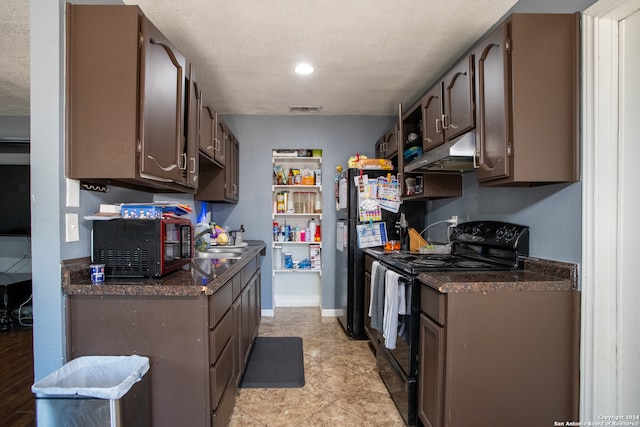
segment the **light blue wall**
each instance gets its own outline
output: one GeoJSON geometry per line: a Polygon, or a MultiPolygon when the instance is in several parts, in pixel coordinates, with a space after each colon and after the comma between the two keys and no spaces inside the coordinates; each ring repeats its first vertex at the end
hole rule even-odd
{"type": "Polygon", "coordinates": [[[322,195],[323,223],[327,227],[323,229],[322,255],[324,272],[322,278],[322,309],[333,309],[336,305],[333,283],[335,236],[335,208],[333,178],[336,165],[347,166],[347,159],[357,153],[374,157],[374,143],[394,122],[394,117],[330,116],[257,116],[239,115],[224,117],[225,121],[240,141],[240,202],[235,206],[214,204],[212,218],[218,222],[237,228],[243,223],[246,230],[245,239],[258,239],[268,243],[267,253],[262,262],[262,308],[272,309],[271,243],[272,239],[272,173],[271,150],[275,148],[308,149],[323,149],[322,173],[323,187],[322,195]]]}
{"type": "MultiPolygon", "coordinates": [[[[579,263],[581,258],[581,183],[571,184],[557,184],[526,188],[486,188],[478,186],[475,171],[463,174],[463,197],[459,198],[430,201],[427,204],[427,223],[431,223],[457,215],[460,222],[475,220],[497,220],[530,226],[530,256],[579,263]]],[[[441,232],[442,228],[434,225],[433,232],[441,232]]],[[[442,233],[431,239],[442,241],[442,233]]]]}

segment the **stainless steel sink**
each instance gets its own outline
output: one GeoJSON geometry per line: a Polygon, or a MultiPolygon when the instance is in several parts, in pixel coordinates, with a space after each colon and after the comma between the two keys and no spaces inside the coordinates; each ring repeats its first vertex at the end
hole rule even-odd
{"type": "Polygon", "coordinates": [[[212,246],[207,249],[206,248],[206,252],[213,252],[234,253],[243,253],[247,250],[247,246],[237,247],[239,246],[226,246],[222,245],[220,246],[212,246]]]}
{"type": "Polygon", "coordinates": [[[239,259],[243,256],[241,252],[219,251],[206,250],[208,251],[196,251],[196,258],[221,259],[239,259]]]}

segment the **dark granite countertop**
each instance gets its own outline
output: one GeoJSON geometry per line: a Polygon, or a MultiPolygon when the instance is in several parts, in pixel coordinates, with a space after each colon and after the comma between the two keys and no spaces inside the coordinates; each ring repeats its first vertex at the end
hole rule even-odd
{"type": "Polygon", "coordinates": [[[562,262],[529,257],[523,257],[524,266],[523,270],[501,271],[477,271],[420,273],[418,280],[423,283],[442,293],[481,292],[548,291],[573,291],[577,289],[577,265],[562,262]]]}
{"type": "MultiPolygon", "coordinates": [[[[578,266],[575,264],[532,257],[521,257],[523,269],[508,271],[449,271],[420,273],[417,277],[420,282],[442,293],[481,292],[548,291],[575,291],[578,286],[578,266]]],[[[365,250],[369,254],[376,257],[376,252],[365,250]]]]}
{"type": "Polygon", "coordinates": [[[259,254],[263,255],[266,246],[264,242],[250,240],[240,259],[223,259],[195,258],[181,269],[159,278],[115,278],[107,277],[102,285],[91,284],[89,268],[91,262],[90,257],[61,261],[62,284],[62,292],[67,295],[127,295],[186,296],[211,295],[259,254]]]}

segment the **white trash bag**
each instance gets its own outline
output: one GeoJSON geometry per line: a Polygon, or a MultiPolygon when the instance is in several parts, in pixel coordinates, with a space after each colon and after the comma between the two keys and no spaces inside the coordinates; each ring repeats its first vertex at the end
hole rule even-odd
{"type": "Polygon", "coordinates": [[[135,383],[140,381],[149,368],[149,358],[144,356],[133,355],[129,356],[83,356],[72,360],[54,372],[32,385],[31,390],[38,397],[54,396],[59,397],[71,397],[78,396],[117,400],[123,397],[135,383]]]}

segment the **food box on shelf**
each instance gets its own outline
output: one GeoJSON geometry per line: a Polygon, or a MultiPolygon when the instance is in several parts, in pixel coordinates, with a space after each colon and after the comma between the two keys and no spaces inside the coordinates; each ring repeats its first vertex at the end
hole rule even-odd
{"type": "Polygon", "coordinates": [[[314,269],[321,269],[321,249],[320,244],[310,244],[310,252],[311,268],[314,269]]]}

